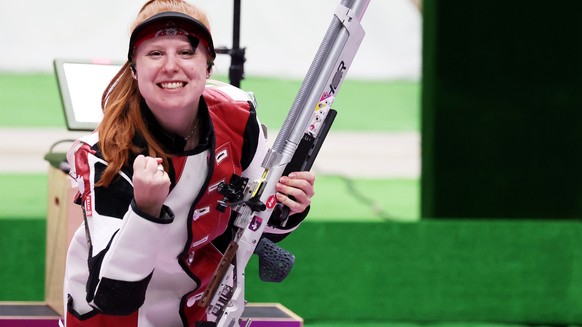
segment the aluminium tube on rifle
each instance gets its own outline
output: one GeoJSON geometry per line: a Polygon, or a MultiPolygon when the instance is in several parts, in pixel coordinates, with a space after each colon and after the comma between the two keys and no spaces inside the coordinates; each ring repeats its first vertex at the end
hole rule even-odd
{"type": "Polygon", "coordinates": [[[252,193],[246,193],[250,198],[247,202],[254,201],[265,206],[260,210],[253,209],[248,205],[242,206],[233,224],[239,228],[233,239],[239,246],[226,276],[220,277],[219,289],[209,292],[213,312],[218,309],[215,322],[220,327],[233,327],[242,315],[244,304],[245,269],[266,227],[274,208],[275,186],[286,166],[290,161],[316,110],[324,99],[329,99],[325,104],[331,104],[365,34],[359,22],[370,0],[343,0],[336,9],[332,22],[302,85],[283,127],[278,134],[274,145],[266,156],[262,165],[265,169],[261,178],[253,183],[252,193]],[[222,283],[227,278],[232,284],[222,283]]]}
{"type": "MultiPolygon", "coordinates": [[[[356,32],[352,41],[354,49],[351,53],[345,54],[350,57],[346,59],[348,68],[355,55],[363,37],[363,31],[358,22],[363,16],[370,0],[342,0],[336,12],[302,84],[294,101],[287,117],[273,144],[272,151],[280,154],[286,151],[285,147],[294,147],[289,151],[293,152],[303,134],[315,107],[320,100],[329,81],[329,76],[333,77],[341,55],[345,53],[345,49],[351,35],[346,26],[346,21],[341,21],[337,13],[344,7],[350,11],[352,18],[358,20],[353,25],[356,32]]],[[[343,80],[337,85],[336,92],[343,80]]]]}

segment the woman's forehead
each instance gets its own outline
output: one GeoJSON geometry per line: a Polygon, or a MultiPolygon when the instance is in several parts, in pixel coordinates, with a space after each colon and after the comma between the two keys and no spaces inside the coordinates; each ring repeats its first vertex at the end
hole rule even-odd
{"type": "Polygon", "coordinates": [[[180,35],[171,35],[167,36],[164,36],[146,39],[141,42],[136,50],[139,52],[139,50],[148,46],[169,46],[184,45],[191,46],[191,43],[187,36],[180,35]]]}

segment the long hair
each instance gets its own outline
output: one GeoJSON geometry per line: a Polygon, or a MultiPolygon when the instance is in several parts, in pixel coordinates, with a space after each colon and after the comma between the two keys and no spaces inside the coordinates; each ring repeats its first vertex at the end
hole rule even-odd
{"type": "MultiPolygon", "coordinates": [[[[168,169],[168,162],[169,154],[165,152],[163,147],[156,139],[147,128],[147,124],[141,112],[140,104],[142,97],[139,91],[137,81],[132,77],[131,64],[128,60],[113,78],[103,93],[101,104],[104,115],[102,120],[97,129],[99,133],[99,146],[104,159],[109,163],[96,186],[108,186],[119,171],[126,165],[131,154],[137,154],[146,151],[149,156],[162,158],[164,169],[168,169]],[[136,135],[142,136],[147,145],[147,149],[140,148],[132,143],[136,135]]],[[[193,5],[180,0],[150,0],[144,4],[132,25],[131,30],[150,17],[161,12],[170,11],[182,12],[193,17],[201,22],[210,30],[208,19],[205,13],[193,5]]]]}

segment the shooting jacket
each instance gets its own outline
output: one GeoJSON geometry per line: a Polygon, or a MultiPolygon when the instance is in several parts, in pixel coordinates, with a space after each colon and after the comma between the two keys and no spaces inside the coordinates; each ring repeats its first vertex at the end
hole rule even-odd
{"type": "MultiPolygon", "coordinates": [[[[132,173],[134,156],[107,188],[95,186],[107,164],[100,152],[97,132],[82,138],[75,143],[68,154],[72,175],[78,183],[78,203],[82,205],[85,213],[85,222],[75,233],[68,250],[64,289],[66,312],[66,326],[168,327],[177,326],[196,326],[196,321],[205,321],[205,313],[196,305],[214,272],[226,244],[230,239],[231,209],[222,212],[216,209],[216,203],[224,197],[217,192],[219,182],[228,182],[233,173],[255,180],[262,173],[261,162],[267,150],[266,140],[255,114],[254,106],[244,91],[229,87],[207,87],[201,99],[199,112],[203,130],[199,144],[194,150],[183,152],[184,142],[179,136],[164,134],[144,102],[141,106],[151,130],[173,156],[168,173],[172,183],[160,217],[152,217],[140,211],[133,201],[132,173]]],[[[265,233],[278,239],[294,230],[305,215],[298,214],[285,230],[267,226],[265,233]]],[[[138,136],[134,143],[148,146],[138,136]]]]}

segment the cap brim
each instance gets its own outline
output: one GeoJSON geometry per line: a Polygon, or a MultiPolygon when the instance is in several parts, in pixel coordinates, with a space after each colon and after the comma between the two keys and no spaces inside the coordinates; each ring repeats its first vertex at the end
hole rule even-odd
{"type": "Polygon", "coordinates": [[[136,27],[131,34],[128,52],[128,59],[131,63],[135,45],[141,33],[149,26],[166,21],[172,21],[188,32],[198,36],[206,41],[210,55],[213,60],[217,56],[214,47],[212,37],[207,27],[199,21],[188,15],[178,12],[169,11],[157,14],[147,19],[136,27]]]}

